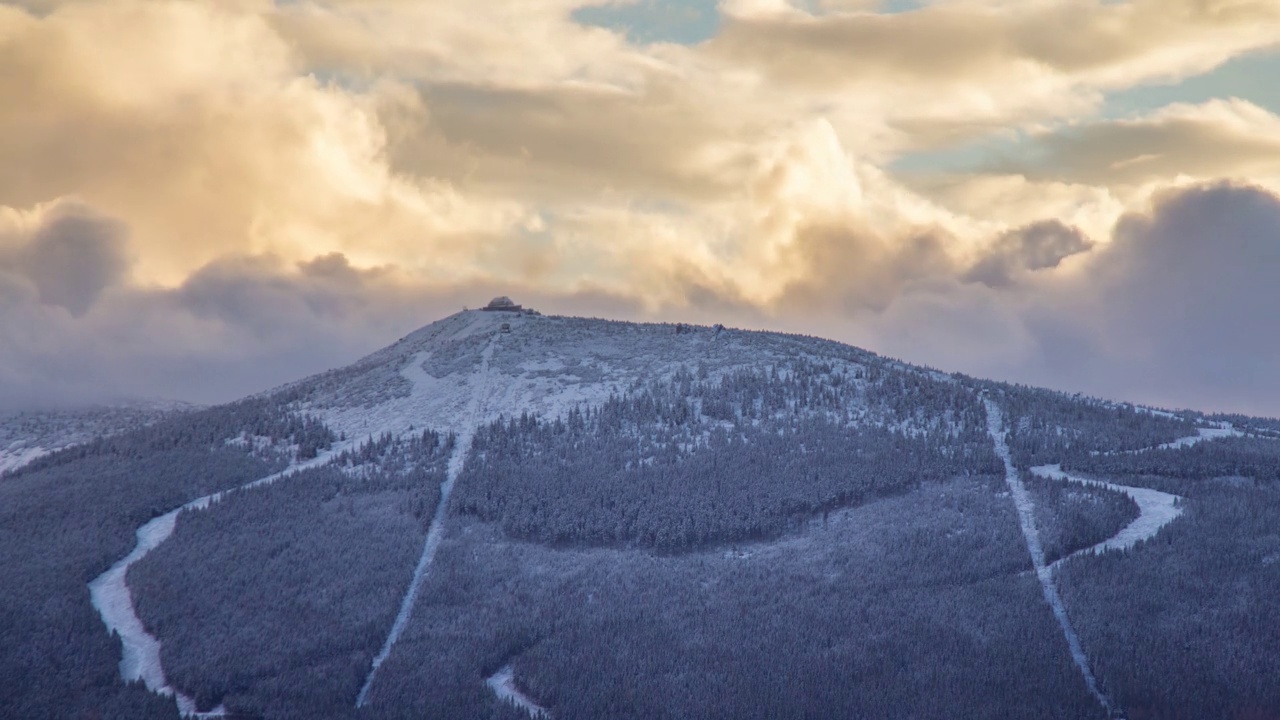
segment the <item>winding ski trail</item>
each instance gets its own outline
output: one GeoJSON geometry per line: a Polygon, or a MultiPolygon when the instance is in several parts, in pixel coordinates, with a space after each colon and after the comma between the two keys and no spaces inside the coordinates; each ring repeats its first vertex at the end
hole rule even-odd
{"type": "MultiPolygon", "coordinates": [[[[455,448],[449,462],[446,479],[441,485],[439,502],[429,528],[422,552],[412,578],[392,627],[381,649],[374,659],[370,670],[356,700],[357,709],[365,706],[381,665],[385,661],[407,625],[422,584],[442,540],[450,497],[457,478],[462,470],[476,429],[483,417],[483,398],[487,394],[489,382],[489,366],[498,336],[494,335],[482,352],[476,387],[470,396],[464,424],[458,430],[455,448]]],[[[413,380],[412,371],[421,372],[421,360],[416,360],[408,365],[406,376],[413,380]]]]}
{"type": "Polygon", "coordinates": [[[185,510],[203,510],[232,492],[266,485],[304,470],[327,462],[338,450],[322,452],[315,459],[294,464],[282,471],[232,489],[197,498],[147,522],[136,530],[137,543],[131,552],[89,583],[91,601],[109,631],[117,633],[122,641],[122,657],[119,665],[121,677],[126,683],[141,679],[150,692],[175,698],[182,715],[192,717],[218,717],[226,713],[221,706],[208,713],[198,713],[195,701],[169,685],[160,659],[161,641],[147,631],[137,614],[132,595],[126,581],[129,567],[139,561],[169,538],[174,532],[178,515],[185,510]]]}
{"type": "Polygon", "coordinates": [[[1098,487],[1122,493],[1133,499],[1139,507],[1139,516],[1113,536],[1092,546],[1078,550],[1052,563],[1049,569],[1054,569],[1070,558],[1085,554],[1097,554],[1112,550],[1126,550],[1154,536],[1165,526],[1182,514],[1182,508],[1177,504],[1183,499],[1179,496],[1147,488],[1133,487],[1075,476],[1063,471],[1060,465],[1043,465],[1031,468],[1030,472],[1042,478],[1079,483],[1088,486],[1098,487]]]}
{"type": "Polygon", "coordinates": [[[1013,497],[1021,528],[1044,596],[1058,622],[1068,645],[1071,656],[1081,673],[1088,689],[1111,717],[1115,715],[1115,706],[1100,690],[1089,664],[1088,658],[1068,615],[1053,577],[1052,569],[1046,565],[1044,552],[1034,518],[1034,508],[1030,495],[1013,464],[1003,428],[1003,417],[1001,408],[989,398],[983,398],[987,416],[988,432],[993,442],[995,451],[1004,464],[1006,481],[1013,497]]]}
{"type": "Polygon", "coordinates": [[[545,719],[550,717],[549,711],[535,702],[517,687],[514,680],[514,670],[509,663],[485,680],[486,684],[500,699],[508,702],[523,710],[535,719],[545,719]]]}

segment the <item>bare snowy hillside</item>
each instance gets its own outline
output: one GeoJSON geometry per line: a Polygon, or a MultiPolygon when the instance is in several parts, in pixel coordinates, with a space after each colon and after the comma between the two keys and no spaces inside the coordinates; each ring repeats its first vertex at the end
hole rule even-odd
{"type": "Polygon", "coordinates": [[[480,405],[480,422],[527,413],[558,418],[575,407],[595,405],[644,383],[669,379],[682,370],[689,372],[702,368],[715,380],[744,367],[766,367],[803,359],[835,362],[852,377],[865,370],[867,362],[883,363],[868,353],[820,339],[685,325],[658,324],[646,325],[613,321],[476,310],[459,313],[427,326],[351,366],[287,387],[288,391],[300,394],[299,409],[314,413],[337,431],[352,435],[406,432],[410,426],[459,431],[472,420],[468,408],[477,391],[483,352],[491,347],[480,405]]]}
{"type": "MultiPolygon", "coordinates": [[[[817,338],[710,327],[545,316],[507,308],[466,312],[436,321],[356,363],[227,405],[177,415],[39,457],[0,481],[0,620],[0,693],[18,716],[172,717],[183,714],[294,718],[468,718],[902,717],[925,718],[1252,717],[1280,711],[1274,679],[1280,613],[1275,522],[1280,520],[1280,448],[1273,421],[1166,411],[941,373],[817,338]]],[[[55,448],[30,432],[6,458],[55,448]]]]}

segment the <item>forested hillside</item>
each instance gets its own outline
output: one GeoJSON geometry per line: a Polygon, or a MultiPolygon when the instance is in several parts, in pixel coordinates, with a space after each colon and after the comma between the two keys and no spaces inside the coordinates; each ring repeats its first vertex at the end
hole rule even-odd
{"type": "Polygon", "coordinates": [[[341,454],[333,464],[300,473],[270,485],[231,493],[208,510],[183,512],[175,536],[130,570],[129,583],[138,596],[138,615],[165,642],[162,659],[172,681],[189,691],[202,711],[220,705],[278,717],[314,717],[350,704],[409,580],[416,555],[434,511],[454,439],[428,431],[403,441],[386,435],[341,454]]]}
{"type": "Polygon", "coordinates": [[[1073,668],[1028,568],[1012,507],[995,493],[995,479],[970,478],[923,486],[906,494],[814,520],[805,531],[779,543],[746,543],[717,551],[666,555],[607,549],[556,550],[538,543],[510,543],[490,526],[459,517],[408,632],[389,662],[368,711],[371,718],[499,717],[500,706],[478,681],[510,661],[522,686],[557,718],[816,717],[1009,718],[1101,718],[1073,668]]]}
{"type": "Polygon", "coordinates": [[[172,415],[195,409],[182,403],[125,403],[127,404],[0,412],[0,474],[19,468],[42,456],[78,444],[140,428],[172,415]]]}
{"type": "Polygon", "coordinates": [[[1116,403],[1029,387],[986,384],[991,391],[999,393],[1009,431],[1008,443],[1019,466],[1026,467],[1099,454],[1113,454],[1149,448],[1196,433],[1197,414],[1189,413],[1184,417],[1141,409],[1129,404],[1116,403]]]}
{"type": "Polygon", "coordinates": [[[146,428],[72,447],[42,458],[0,480],[0,637],[0,698],[11,717],[79,717],[86,714],[120,718],[171,717],[177,714],[172,700],[156,697],[137,685],[122,685],[118,673],[120,641],[108,635],[90,601],[87,583],[132,549],[135,529],[150,518],[195,497],[248,482],[281,466],[295,447],[318,447],[329,435],[314,422],[263,403],[242,403],[176,416],[146,428]],[[255,445],[236,441],[249,436],[262,439],[255,445]]]}
{"type": "Polygon", "coordinates": [[[477,433],[455,505],[458,512],[496,522],[513,537],[545,542],[652,547],[666,551],[690,549],[711,543],[774,538],[822,513],[958,475],[996,472],[997,463],[981,423],[985,422],[972,394],[952,384],[917,375],[891,384],[802,360],[759,370],[740,370],[714,380],[685,371],[625,396],[613,396],[599,408],[573,409],[564,419],[544,420],[528,415],[495,422],[477,433]]]}

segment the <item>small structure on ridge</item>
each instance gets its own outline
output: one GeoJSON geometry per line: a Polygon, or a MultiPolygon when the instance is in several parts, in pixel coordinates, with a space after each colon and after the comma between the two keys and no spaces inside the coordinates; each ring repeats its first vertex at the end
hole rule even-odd
{"type": "Polygon", "coordinates": [[[490,301],[490,303],[481,310],[487,311],[507,311],[518,312],[523,309],[521,305],[514,303],[508,296],[499,296],[490,301]]]}

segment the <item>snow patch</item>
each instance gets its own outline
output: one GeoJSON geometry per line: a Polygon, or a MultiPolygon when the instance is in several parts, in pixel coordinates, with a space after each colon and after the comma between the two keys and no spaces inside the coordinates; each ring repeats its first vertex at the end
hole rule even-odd
{"type": "Polygon", "coordinates": [[[486,679],[486,685],[502,700],[510,703],[523,710],[535,719],[551,717],[549,711],[539,705],[521,691],[515,684],[514,673],[512,666],[508,664],[486,679]]]}
{"type": "Polygon", "coordinates": [[[1223,427],[1198,428],[1198,435],[1181,438],[1174,441],[1156,446],[1157,449],[1177,449],[1189,447],[1203,441],[1231,437],[1244,437],[1245,433],[1241,432],[1228,423],[1223,427]]]}
{"type": "Polygon", "coordinates": [[[45,455],[49,454],[49,450],[39,446],[29,447],[18,447],[19,443],[15,442],[8,448],[0,451],[0,475],[16,470],[45,455]]]}

